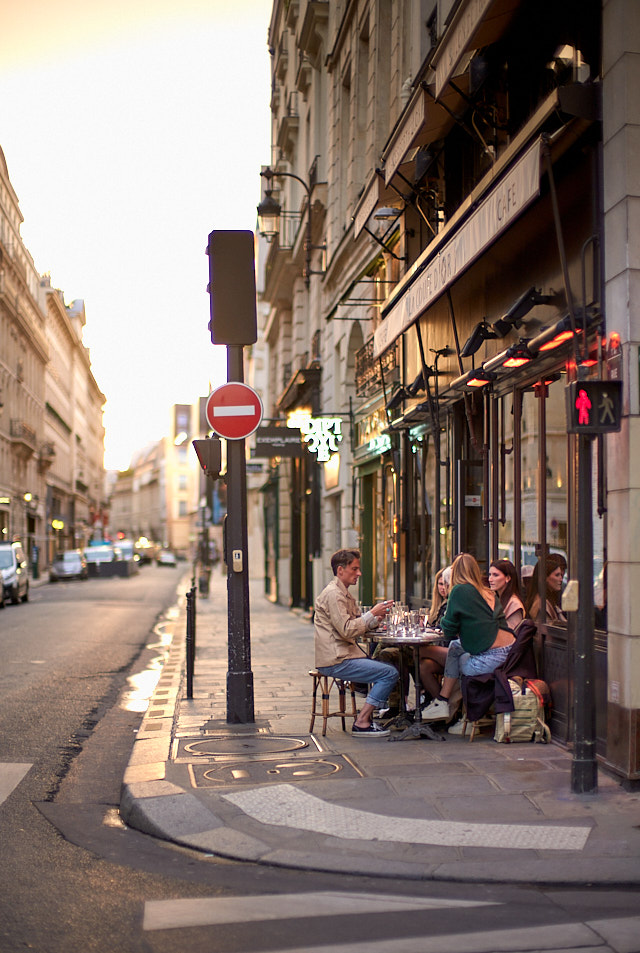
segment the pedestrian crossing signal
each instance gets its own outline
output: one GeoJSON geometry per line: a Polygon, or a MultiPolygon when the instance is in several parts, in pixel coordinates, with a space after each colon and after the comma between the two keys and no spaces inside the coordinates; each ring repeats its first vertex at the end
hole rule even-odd
{"type": "Polygon", "coordinates": [[[566,386],[567,433],[594,435],[621,431],[622,381],[588,380],[573,381],[566,386]]]}

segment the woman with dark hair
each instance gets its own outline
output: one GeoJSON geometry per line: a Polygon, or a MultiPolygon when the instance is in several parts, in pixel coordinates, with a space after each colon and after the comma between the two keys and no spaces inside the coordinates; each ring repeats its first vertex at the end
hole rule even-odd
{"type": "MultiPolygon", "coordinates": [[[[564,575],[567,567],[566,559],[560,553],[551,553],[546,556],[543,562],[543,569],[546,581],[546,621],[551,623],[567,621],[560,604],[560,600],[564,575]]],[[[541,561],[539,560],[534,569],[525,603],[526,615],[536,623],[540,621],[542,616],[539,592],[539,569],[541,561]]]]}
{"type": "Polygon", "coordinates": [[[464,553],[458,556],[452,565],[451,586],[446,611],[440,625],[445,636],[452,638],[447,653],[442,686],[438,695],[423,712],[424,721],[447,720],[451,717],[449,700],[461,674],[473,675],[493,672],[506,659],[515,639],[508,627],[498,595],[485,585],[477,562],[472,555],[464,553]]]}
{"type": "Polygon", "coordinates": [[[490,588],[497,593],[502,604],[508,626],[513,632],[523,619],[525,615],[525,609],[523,604],[517,572],[513,563],[507,559],[499,559],[491,562],[488,577],[490,588]]]}

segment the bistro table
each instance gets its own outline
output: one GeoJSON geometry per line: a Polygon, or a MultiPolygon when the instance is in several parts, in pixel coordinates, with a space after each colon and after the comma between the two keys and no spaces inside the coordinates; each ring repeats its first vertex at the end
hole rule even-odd
{"type": "MultiPolygon", "coordinates": [[[[408,646],[412,649],[414,665],[414,682],[416,699],[412,723],[408,724],[400,734],[390,736],[389,741],[400,741],[409,738],[427,737],[432,740],[446,741],[445,737],[435,732],[430,725],[422,721],[421,698],[421,688],[419,668],[420,658],[419,650],[422,645],[442,644],[443,636],[441,631],[429,628],[425,628],[414,635],[402,634],[387,632],[377,634],[373,632],[370,637],[372,641],[394,647],[408,646]]],[[[401,685],[400,694],[404,708],[404,689],[401,685]]]]}

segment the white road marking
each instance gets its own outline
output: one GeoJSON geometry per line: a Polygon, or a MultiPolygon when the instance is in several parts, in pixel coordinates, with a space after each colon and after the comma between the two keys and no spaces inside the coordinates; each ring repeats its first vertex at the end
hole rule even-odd
{"type": "Polygon", "coordinates": [[[590,827],[566,826],[543,824],[500,824],[402,818],[371,813],[326,802],[293,786],[284,784],[229,793],[221,796],[261,823],[316,832],[348,839],[451,846],[549,850],[582,850],[591,831],[590,827]]]}
{"type": "Polygon", "coordinates": [[[1,805],[27,774],[32,765],[31,763],[0,763],[0,803],[1,805]]]}
{"type": "Polygon", "coordinates": [[[354,893],[324,891],[306,893],[214,898],[200,898],[145,902],[143,930],[154,930],[262,921],[283,920],[312,917],[381,913],[408,913],[416,911],[456,907],[475,907],[496,905],[491,902],[483,902],[427,898],[397,897],[380,894],[354,893]]]}
{"type": "MultiPolygon", "coordinates": [[[[578,922],[430,936],[424,932],[414,937],[397,937],[374,940],[366,938],[357,942],[288,947],[285,952],[271,949],[271,953],[387,953],[392,949],[394,953],[510,953],[527,950],[575,953],[637,953],[640,930],[640,916],[582,923],[578,922]]],[[[418,910],[436,910],[445,908],[487,906],[493,904],[428,898],[397,898],[376,894],[322,893],[317,893],[226,898],[205,898],[146,902],[143,929],[147,931],[263,921],[284,921],[299,918],[376,913],[407,913],[418,910]]],[[[254,939],[250,950],[258,948],[254,939]]]]}
{"type": "Polygon", "coordinates": [[[256,407],[252,405],[231,405],[227,406],[215,407],[210,411],[214,417],[247,416],[254,416],[257,412],[256,407]]]}

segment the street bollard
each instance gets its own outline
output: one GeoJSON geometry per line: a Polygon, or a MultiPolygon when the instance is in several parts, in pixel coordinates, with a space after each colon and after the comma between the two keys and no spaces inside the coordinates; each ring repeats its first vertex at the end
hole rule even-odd
{"type": "Polygon", "coordinates": [[[196,589],[194,585],[186,594],[187,615],[186,624],[186,666],[187,688],[187,698],[193,699],[193,683],[196,643],[196,589]]]}

